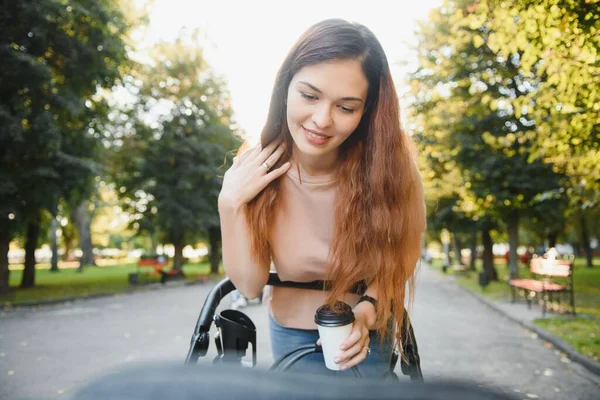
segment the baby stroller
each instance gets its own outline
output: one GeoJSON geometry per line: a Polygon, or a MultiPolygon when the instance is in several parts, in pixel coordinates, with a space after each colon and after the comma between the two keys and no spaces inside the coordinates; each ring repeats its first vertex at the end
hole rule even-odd
{"type": "MultiPolygon", "coordinates": [[[[353,400],[371,399],[390,400],[517,400],[514,396],[470,382],[443,381],[415,384],[400,381],[394,370],[399,357],[396,350],[389,367],[388,380],[359,379],[352,380],[305,374],[278,374],[277,379],[273,379],[272,371],[282,372],[290,368],[300,359],[306,355],[322,351],[316,344],[303,346],[293,350],[276,361],[268,372],[259,368],[238,368],[246,354],[247,347],[252,344],[252,360],[248,366],[256,366],[256,329],[252,321],[242,312],[235,310],[226,310],[214,315],[221,300],[235,288],[230,279],[224,279],[213,288],[205,301],[195,328],[185,364],[196,364],[200,357],[206,356],[209,345],[209,332],[213,319],[219,330],[215,338],[218,354],[211,365],[198,365],[194,368],[179,364],[143,364],[112,372],[89,383],[77,392],[72,400],[124,399],[133,400],[161,400],[166,398],[174,400],[205,399],[287,400],[330,400],[334,399],[353,400]]],[[[409,376],[411,381],[423,381],[414,334],[407,317],[404,323],[402,342],[405,359],[401,359],[401,373],[409,376]]],[[[268,285],[323,290],[325,282],[321,281],[306,283],[283,282],[273,273],[269,276],[268,285]]],[[[364,293],[364,286],[362,292],[358,287],[355,293],[364,293]]]]}
{"type": "MultiPolygon", "coordinates": [[[[248,316],[237,310],[225,310],[215,316],[216,309],[223,298],[235,289],[234,284],[226,277],[213,287],[205,301],[196,324],[191,340],[190,348],[185,363],[190,364],[196,364],[200,357],[205,357],[209,348],[210,338],[209,332],[213,321],[218,329],[215,339],[218,355],[213,361],[214,364],[226,363],[255,367],[257,358],[256,339],[256,327],[248,316]],[[252,345],[252,361],[248,363],[242,360],[250,344],[252,345]]],[[[406,312],[403,327],[401,347],[395,349],[390,363],[390,367],[384,379],[399,379],[394,371],[397,363],[400,358],[402,373],[414,381],[423,381],[417,345],[412,327],[406,312]],[[405,357],[401,359],[399,350],[404,350],[405,357]]],[[[322,352],[321,346],[311,344],[296,348],[275,361],[271,368],[272,371],[287,371],[302,358],[310,354],[322,352]]],[[[281,281],[277,274],[272,272],[266,285],[318,290],[323,290],[326,286],[326,281],[315,281],[305,283],[281,281]]],[[[365,290],[364,285],[356,285],[350,292],[362,295],[365,290]]],[[[356,366],[353,370],[355,376],[361,377],[356,366]]]]}

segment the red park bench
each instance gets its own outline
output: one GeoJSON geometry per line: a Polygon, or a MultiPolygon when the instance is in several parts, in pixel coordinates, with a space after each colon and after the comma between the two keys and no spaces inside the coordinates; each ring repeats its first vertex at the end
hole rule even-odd
{"type": "Polygon", "coordinates": [[[168,265],[168,257],[163,256],[140,258],[137,264],[137,269],[135,273],[129,275],[129,281],[131,284],[150,283],[155,277],[159,278],[160,282],[164,284],[168,278],[178,275],[179,271],[172,269],[168,269],[164,268],[168,265]]]}
{"type": "Polygon", "coordinates": [[[539,292],[539,297],[542,303],[542,313],[544,316],[550,305],[556,300],[560,306],[561,297],[566,296],[569,302],[572,314],[575,315],[573,279],[573,261],[557,259],[553,262],[537,256],[530,261],[530,270],[533,277],[526,279],[510,279],[509,284],[511,288],[512,296],[512,302],[514,303],[516,299],[516,292],[519,291],[523,294],[527,302],[530,309],[532,300],[539,292]]]}

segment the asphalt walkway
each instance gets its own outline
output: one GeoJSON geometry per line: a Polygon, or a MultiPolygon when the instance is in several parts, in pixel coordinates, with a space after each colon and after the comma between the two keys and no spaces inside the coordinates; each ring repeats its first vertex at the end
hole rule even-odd
{"type": "MultiPolygon", "coordinates": [[[[183,361],[186,356],[192,331],[205,297],[213,283],[108,297],[35,308],[26,308],[0,312],[0,399],[66,399],[74,390],[99,374],[116,370],[131,363],[161,360],[183,361]]],[[[416,301],[412,314],[413,323],[422,361],[422,369],[426,379],[455,379],[474,381],[487,386],[493,386],[529,399],[585,399],[600,398],[600,378],[569,359],[535,334],[489,308],[457,286],[450,278],[424,267],[419,278],[416,301]]],[[[269,346],[266,307],[253,302],[244,310],[258,327],[259,366],[265,368],[272,362],[269,346]]],[[[212,342],[206,363],[216,354],[212,342]]],[[[221,306],[230,305],[228,297],[221,306]]]]}

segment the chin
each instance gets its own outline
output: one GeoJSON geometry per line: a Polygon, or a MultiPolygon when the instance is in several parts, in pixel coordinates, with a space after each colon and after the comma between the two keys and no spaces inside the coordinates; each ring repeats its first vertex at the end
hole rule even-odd
{"type": "Polygon", "coordinates": [[[309,144],[304,143],[300,143],[300,145],[297,144],[298,150],[302,153],[306,155],[321,155],[325,154],[329,152],[329,148],[324,148],[326,147],[320,148],[316,148],[312,146],[309,144]]]}

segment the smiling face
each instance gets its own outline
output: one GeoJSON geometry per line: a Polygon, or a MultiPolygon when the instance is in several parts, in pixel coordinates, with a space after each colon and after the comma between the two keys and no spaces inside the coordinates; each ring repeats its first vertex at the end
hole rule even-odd
{"type": "Polygon", "coordinates": [[[294,76],[288,89],[287,106],[287,123],[294,142],[294,151],[297,152],[302,164],[323,165],[331,166],[337,159],[339,147],[355,130],[359,124],[364,110],[368,88],[368,82],[362,70],[359,60],[336,60],[307,66],[299,70],[294,76]]]}

